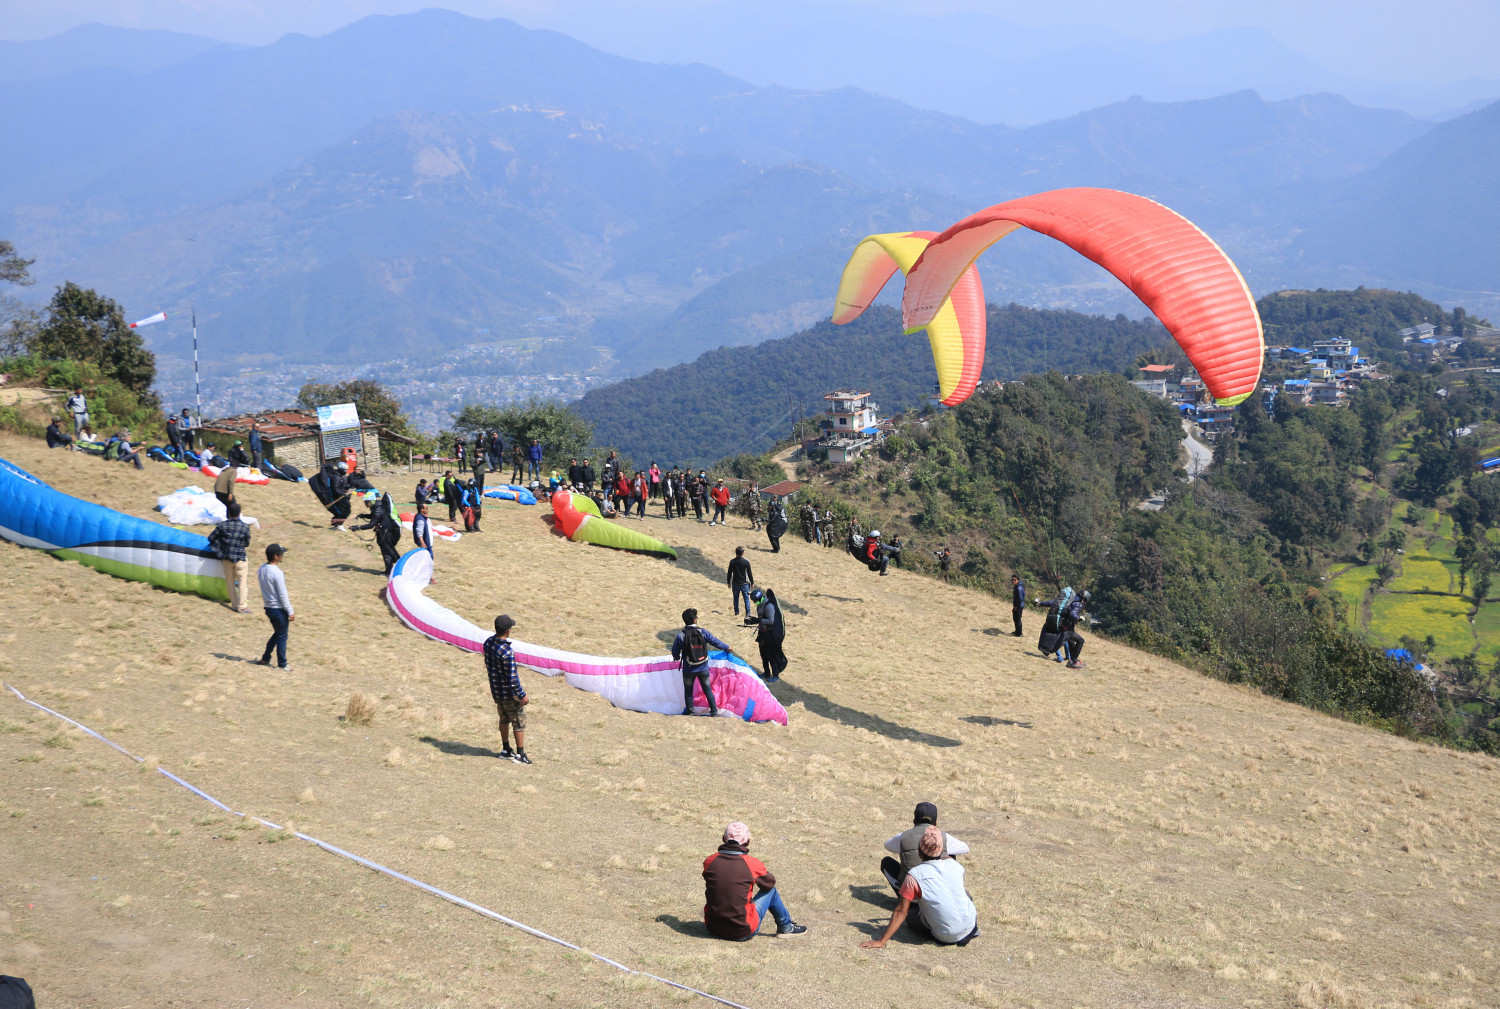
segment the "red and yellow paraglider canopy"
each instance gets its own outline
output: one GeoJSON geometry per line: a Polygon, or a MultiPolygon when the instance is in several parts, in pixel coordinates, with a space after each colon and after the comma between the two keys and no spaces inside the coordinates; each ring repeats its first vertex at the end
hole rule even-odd
{"type": "Polygon", "coordinates": [[[1236,405],[1255,391],[1264,356],[1263,331],[1256,306],[1242,275],[1218,245],[1187,219],[1153,200],[1123,192],[1087,187],[1051,191],[997,204],[959,221],[932,240],[908,273],[902,306],[904,323],[911,332],[934,319],[961,276],[987,247],[1021,226],[1056,239],[1108,270],[1146,304],[1182,347],[1215,399],[1222,405],[1236,405]]]}
{"type": "MultiPolygon", "coordinates": [[[[954,406],[970,397],[980,380],[985,350],[986,331],[985,300],[977,269],[970,266],[962,272],[935,315],[925,323],[939,380],[940,398],[945,405],[954,406]]],[[[872,235],[862,240],[851,255],[840,280],[832,322],[842,326],[865,312],[898,268],[907,274],[936,234],[930,230],[872,235]]]]}
{"type": "Polygon", "coordinates": [[[870,236],[857,247],[842,277],[834,323],[845,323],[860,314],[899,265],[907,277],[901,310],[908,333],[927,327],[946,405],[955,405],[968,397],[978,381],[985,341],[983,296],[973,262],[985,249],[1020,227],[1055,238],[1109,271],[1148,306],[1186,353],[1212,395],[1222,405],[1236,405],[1256,390],[1264,355],[1263,331],[1256,306],[1242,275],[1219,246],[1191,222],[1159,203],[1130,193],[1096,188],[1074,188],[1049,191],[997,204],[967,217],[935,236],[924,232],[870,236]]]}

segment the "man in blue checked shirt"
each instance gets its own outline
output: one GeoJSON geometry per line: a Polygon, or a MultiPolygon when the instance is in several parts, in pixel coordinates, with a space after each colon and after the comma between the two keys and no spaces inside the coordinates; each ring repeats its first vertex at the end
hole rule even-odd
{"type": "Polygon", "coordinates": [[[501,759],[509,759],[519,764],[531,765],[524,748],[525,718],[524,708],[529,700],[519,679],[511,641],[509,635],[516,622],[511,617],[503,614],[496,617],[494,622],[495,634],[484,642],[483,652],[492,698],[497,706],[499,730],[502,736],[501,759]],[[510,744],[510,732],[514,728],[516,745],[513,751],[510,744]]]}

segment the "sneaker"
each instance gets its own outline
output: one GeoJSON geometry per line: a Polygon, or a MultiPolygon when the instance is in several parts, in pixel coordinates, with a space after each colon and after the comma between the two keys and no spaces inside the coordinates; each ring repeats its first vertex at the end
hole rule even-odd
{"type": "Polygon", "coordinates": [[[1012,636],[1015,637],[1023,637],[1022,632],[1018,631],[1014,632],[1013,632],[1012,636]]]}
{"type": "Polygon", "coordinates": [[[1067,663],[1066,667],[1070,669],[1079,669],[1086,668],[1086,664],[1075,660],[1067,663]]]}
{"type": "Polygon", "coordinates": [[[693,714],[693,710],[691,706],[689,706],[684,708],[682,715],[689,716],[693,714]]]}
{"type": "Polygon", "coordinates": [[[498,758],[502,760],[509,760],[513,759],[515,755],[515,751],[508,746],[504,746],[498,755],[498,758]]]}
{"type": "Polygon", "coordinates": [[[269,658],[259,658],[261,659],[251,660],[251,664],[269,667],[271,664],[269,658]]]}
{"type": "Polygon", "coordinates": [[[530,765],[533,763],[527,756],[523,750],[518,750],[512,755],[511,759],[516,763],[526,765],[530,765]]]}
{"type": "Polygon", "coordinates": [[[778,937],[802,935],[808,931],[807,927],[793,922],[789,922],[783,926],[778,926],[776,934],[778,937]]]}

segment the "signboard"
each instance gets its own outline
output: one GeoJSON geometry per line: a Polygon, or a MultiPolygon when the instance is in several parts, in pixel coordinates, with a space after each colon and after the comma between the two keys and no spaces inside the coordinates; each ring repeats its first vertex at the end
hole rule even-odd
{"type": "Polygon", "coordinates": [[[317,412],[320,427],[323,432],[336,431],[360,427],[360,421],[355,404],[350,403],[318,407],[317,412]]]}
{"type": "Polygon", "coordinates": [[[351,448],[362,454],[363,448],[360,428],[355,428],[322,432],[321,439],[322,457],[324,461],[340,459],[344,448],[351,448]]]}

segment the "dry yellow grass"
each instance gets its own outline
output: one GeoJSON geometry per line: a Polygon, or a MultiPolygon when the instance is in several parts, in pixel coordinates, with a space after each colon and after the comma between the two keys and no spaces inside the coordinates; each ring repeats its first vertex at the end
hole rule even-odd
{"type": "MultiPolygon", "coordinates": [[[[528,673],[530,768],[493,759],[500,745],[479,659],[408,632],[381,602],[378,554],[357,534],[331,532],[305,487],[245,488],[246,507],[264,523],[254,542],[288,544],[287,576],[297,608],[290,673],[250,665],[269,631],[265,621],[0,543],[7,579],[0,670],[7,680],[221,797],[289,829],[255,830],[18,701],[0,700],[0,964],[32,981],[47,1004],[226,1005],[232,1000],[313,1005],[684,1005],[684,997],[449,906],[290,838],[292,811],[298,828],[627,963],[755,1007],[922,1004],[1020,1006],[1480,1006],[1494,1003],[1500,887],[1500,762],[1385,736],[1215,682],[1146,654],[1092,641],[1085,673],[1066,672],[998,631],[1009,623],[1001,601],[900,573],[877,579],[839,553],[791,542],[776,556],[750,531],[652,519],[640,526],[685,550],[678,565],[569,543],[551,535],[538,508],[487,508],[484,534],[439,549],[436,598],[481,624],[501,610],[518,618],[518,637],[601,654],[653,654],[689,604],[717,634],[738,641],[721,570],[738,542],[789,608],[788,728],[624,713],[559,681],[528,673]],[[876,869],[881,844],[924,798],[940,803],[944,827],[974,846],[966,865],[985,935],[963,951],[899,940],[880,952],[855,947],[886,919],[891,902],[876,869]],[[731,945],[704,937],[699,866],[729,819],[745,819],[808,936],[731,945]],[[368,727],[340,721],[354,692],[369,694],[381,713],[368,727]]],[[[0,453],[72,494],[145,515],[157,495],[199,478],[153,465],[141,473],[0,436],[0,453]]]]}
{"type": "Polygon", "coordinates": [[[368,726],[373,723],[378,710],[378,704],[373,698],[357,690],[350,697],[346,707],[345,717],[348,723],[355,726],[368,726]]]}

